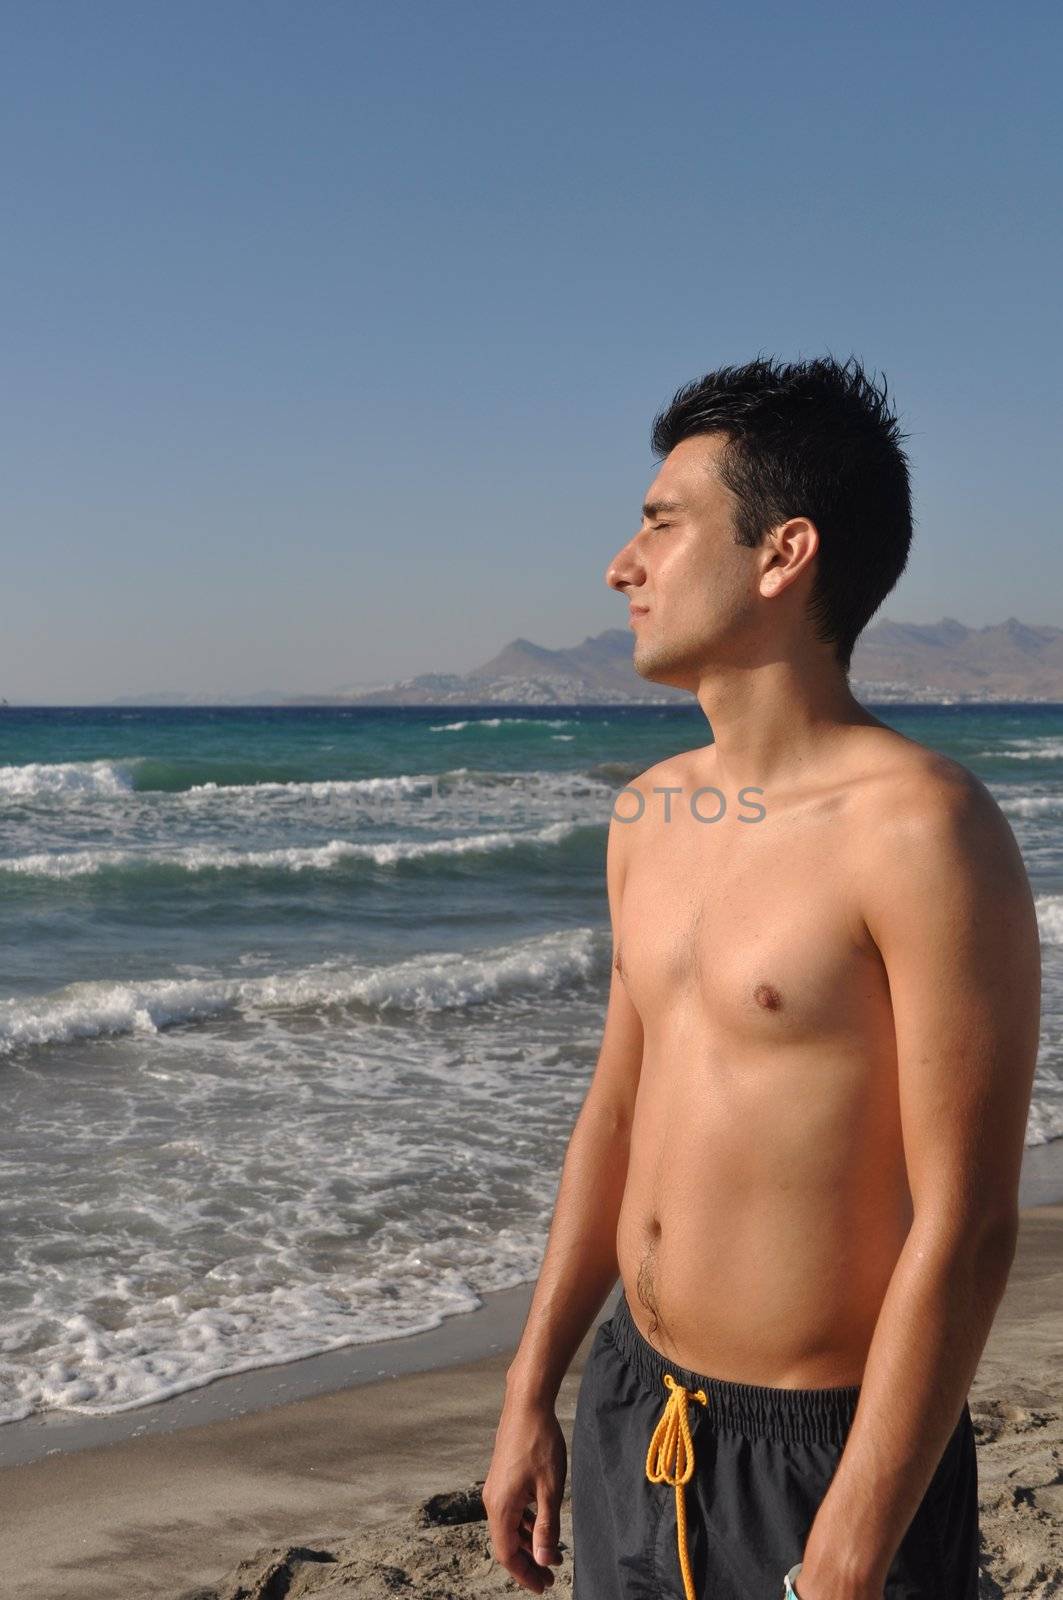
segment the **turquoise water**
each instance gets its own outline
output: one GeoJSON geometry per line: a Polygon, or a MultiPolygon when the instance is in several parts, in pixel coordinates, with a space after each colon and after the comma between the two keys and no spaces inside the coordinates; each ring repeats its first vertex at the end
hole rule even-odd
{"type": "MultiPolygon", "coordinates": [[[[697,707],[593,709],[5,709],[0,712],[0,1056],[8,1113],[0,1134],[0,1421],[54,1408],[102,1413],[136,1407],[236,1370],[427,1327],[538,1271],[564,1147],[599,1048],[611,956],[603,869],[606,829],[616,789],[665,754],[708,742],[697,707]]],[[[1045,968],[1043,1040],[1027,1143],[1063,1136],[1063,707],[877,707],[884,721],[967,764],[991,786],[1017,834],[1037,898],[1045,968]]]]}

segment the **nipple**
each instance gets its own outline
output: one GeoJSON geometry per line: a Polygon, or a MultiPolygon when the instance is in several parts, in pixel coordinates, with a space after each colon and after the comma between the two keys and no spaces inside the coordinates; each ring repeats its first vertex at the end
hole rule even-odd
{"type": "Polygon", "coordinates": [[[782,1008],[782,998],[778,990],[769,983],[759,983],[754,990],[754,998],[759,1006],[767,1010],[776,1011],[782,1008]]]}

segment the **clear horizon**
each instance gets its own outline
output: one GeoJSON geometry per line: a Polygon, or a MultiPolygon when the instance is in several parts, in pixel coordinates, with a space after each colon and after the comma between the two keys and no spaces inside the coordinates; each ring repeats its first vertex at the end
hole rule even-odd
{"type": "Polygon", "coordinates": [[[627,621],[603,577],[657,468],[648,447],[651,418],[681,384],[715,366],[757,355],[852,354],[886,377],[908,435],[917,522],[910,567],[874,621],[1062,624],[1063,561],[1056,532],[1058,207],[1057,13],[1038,3],[1017,14],[947,4],[929,15],[909,3],[872,16],[817,2],[799,13],[773,2],[753,15],[683,3],[662,14],[628,4],[496,11],[472,4],[293,9],[278,3],[111,4],[78,10],[49,1],[9,9],[4,70],[10,239],[2,267],[9,394],[5,462],[12,535],[0,691],[13,704],[98,704],[133,694],[299,694],[472,668],[521,635],[556,650],[627,621]]]}

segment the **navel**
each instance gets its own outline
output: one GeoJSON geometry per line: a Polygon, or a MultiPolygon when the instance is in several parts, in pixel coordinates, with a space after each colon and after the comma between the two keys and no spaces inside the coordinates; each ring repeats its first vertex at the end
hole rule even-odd
{"type": "Polygon", "coordinates": [[[782,998],[778,990],[769,983],[759,983],[754,990],[754,998],[758,1005],[767,1010],[775,1011],[782,1008],[782,998]]]}

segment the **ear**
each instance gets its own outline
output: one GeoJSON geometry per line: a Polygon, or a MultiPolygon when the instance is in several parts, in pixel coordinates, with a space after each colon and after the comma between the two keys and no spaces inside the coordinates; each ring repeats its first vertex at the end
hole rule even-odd
{"type": "Polygon", "coordinates": [[[818,550],[820,537],[814,523],[806,517],[794,517],[773,528],[762,546],[764,560],[759,585],[760,593],[768,599],[780,593],[808,569],[818,550]]]}

